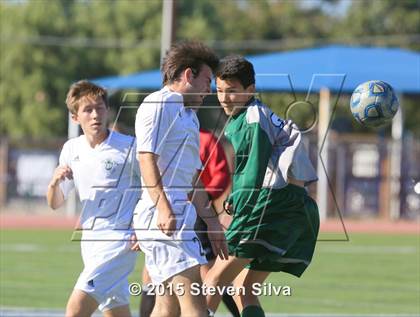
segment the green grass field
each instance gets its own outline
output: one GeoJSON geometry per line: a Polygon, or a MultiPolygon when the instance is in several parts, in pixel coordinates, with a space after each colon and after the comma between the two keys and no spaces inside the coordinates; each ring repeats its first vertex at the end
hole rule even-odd
{"type": "MultiPolygon", "coordinates": [[[[339,242],[323,241],[319,242],[313,262],[301,279],[281,273],[273,273],[267,281],[277,286],[288,285],[292,290],[291,296],[262,296],[262,302],[267,312],[296,313],[383,314],[420,314],[420,236],[411,235],[350,234],[350,242],[339,242]]],[[[16,230],[2,230],[0,248],[0,307],[25,307],[64,308],[69,294],[82,268],[78,242],[70,242],[71,232],[64,231],[16,230]]],[[[140,282],[140,271],[143,261],[140,255],[136,270],[131,276],[131,282],[140,282]]],[[[132,311],[138,309],[139,297],[132,297],[132,311]]]]}

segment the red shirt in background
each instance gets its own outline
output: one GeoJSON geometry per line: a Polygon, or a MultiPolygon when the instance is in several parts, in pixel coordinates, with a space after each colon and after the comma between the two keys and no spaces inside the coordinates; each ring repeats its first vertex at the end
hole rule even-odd
{"type": "Polygon", "coordinates": [[[200,158],[204,168],[200,175],[200,179],[204,185],[207,193],[211,196],[212,200],[216,199],[221,196],[230,184],[230,173],[225,153],[221,144],[217,142],[217,140],[212,133],[200,128],[200,158]]]}

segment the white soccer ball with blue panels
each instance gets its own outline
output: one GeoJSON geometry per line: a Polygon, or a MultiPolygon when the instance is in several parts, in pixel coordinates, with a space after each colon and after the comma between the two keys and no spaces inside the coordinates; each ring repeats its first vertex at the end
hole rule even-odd
{"type": "Polygon", "coordinates": [[[361,84],[355,89],[351,97],[350,104],[350,109],[356,121],[364,125],[375,127],[383,126],[391,122],[399,107],[399,101],[392,87],[386,82],[378,80],[372,80],[361,84]]]}

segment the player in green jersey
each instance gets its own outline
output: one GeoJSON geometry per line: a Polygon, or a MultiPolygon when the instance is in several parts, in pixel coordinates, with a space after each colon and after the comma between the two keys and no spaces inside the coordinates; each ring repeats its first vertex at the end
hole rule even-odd
{"type": "MultiPolygon", "coordinates": [[[[301,134],[298,128],[292,121],[281,119],[259,100],[255,98],[255,74],[252,64],[241,56],[229,56],[221,61],[216,77],[218,99],[229,119],[225,132],[225,136],[233,146],[235,154],[235,166],[232,192],[226,203],[226,208],[232,212],[233,220],[226,232],[230,256],[228,260],[217,259],[215,264],[206,277],[205,286],[209,288],[228,285],[233,282],[236,287],[244,286],[247,292],[238,294],[234,298],[243,317],[259,317],[265,316],[258,299],[251,291],[254,283],[263,283],[271,272],[283,271],[300,277],[312,259],[319,227],[319,218],[317,204],[307,193],[305,186],[317,180],[317,175],[304,147],[301,134]]],[[[208,309],[215,311],[220,301],[220,294],[207,295],[208,309]]]]}

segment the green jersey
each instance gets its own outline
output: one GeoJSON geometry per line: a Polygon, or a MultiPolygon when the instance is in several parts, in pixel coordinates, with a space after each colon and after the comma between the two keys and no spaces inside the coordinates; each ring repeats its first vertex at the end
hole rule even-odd
{"type": "Polygon", "coordinates": [[[234,213],[232,222],[225,234],[227,239],[230,254],[243,258],[253,259],[247,267],[254,270],[265,271],[283,271],[298,276],[302,274],[311,261],[319,228],[319,217],[316,202],[311,199],[304,188],[287,183],[289,177],[302,181],[306,184],[317,180],[317,176],[305,150],[299,130],[293,122],[282,120],[258,100],[252,99],[244,110],[231,118],[225,132],[227,139],[232,143],[235,153],[235,166],[232,193],[229,197],[234,213]]]}
{"type": "Polygon", "coordinates": [[[229,202],[233,204],[235,212],[240,211],[256,204],[261,189],[279,189],[286,186],[288,177],[305,182],[305,185],[317,180],[316,172],[306,152],[299,129],[292,121],[283,120],[257,99],[252,99],[244,110],[231,118],[225,131],[225,136],[233,146],[235,154],[235,166],[232,193],[229,198],[229,202]]]}

